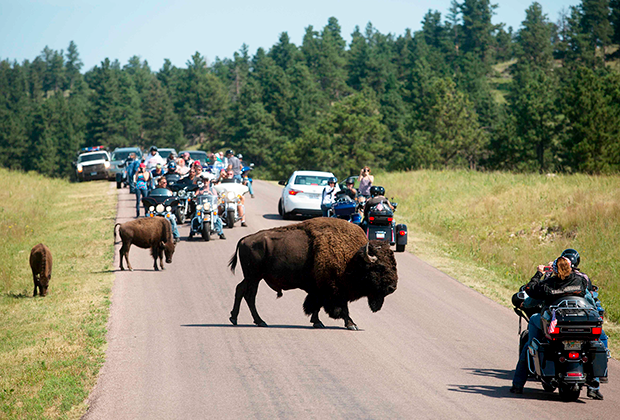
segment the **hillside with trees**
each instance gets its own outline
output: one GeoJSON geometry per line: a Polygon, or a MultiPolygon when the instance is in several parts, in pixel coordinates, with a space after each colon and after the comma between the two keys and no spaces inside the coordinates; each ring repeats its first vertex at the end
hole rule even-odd
{"type": "Polygon", "coordinates": [[[340,176],[356,173],[363,164],[392,171],[425,168],[464,168],[529,172],[606,173],[620,170],[620,74],[618,63],[620,36],[620,0],[584,0],[552,21],[537,2],[530,5],[518,30],[491,23],[495,6],[488,0],[454,0],[447,16],[431,10],[424,17],[420,31],[384,35],[368,23],[364,29],[356,28],[347,42],[335,17],[322,28],[307,27],[301,45],[294,45],[284,31],[276,44],[251,56],[246,45],[230,57],[210,63],[198,52],[188,59],[185,69],[174,66],[168,59],[157,72],[137,55],[124,64],[108,58],[83,73],[77,46],[72,41],[65,52],[46,48],[32,61],[17,62],[6,59],[0,62],[0,165],[11,169],[34,170],[50,176],[69,177],[72,172],[71,164],[79,147],[103,144],[109,148],[132,145],[183,148],[192,144],[209,151],[231,148],[244,154],[245,161],[254,162],[264,177],[279,178],[298,168],[333,170],[340,176]]]}

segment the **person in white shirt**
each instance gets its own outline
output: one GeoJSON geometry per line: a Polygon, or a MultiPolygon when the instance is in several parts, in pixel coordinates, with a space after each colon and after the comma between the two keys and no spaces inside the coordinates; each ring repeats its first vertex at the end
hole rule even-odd
{"type": "Polygon", "coordinates": [[[155,168],[157,164],[161,164],[163,167],[166,163],[166,160],[159,155],[158,150],[156,146],[151,146],[150,151],[149,149],[149,154],[145,161],[146,167],[146,169],[150,171],[151,170],[155,168]]]}
{"type": "Polygon", "coordinates": [[[322,193],[321,208],[324,218],[328,216],[328,211],[332,206],[335,200],[335,195],[340,189],[337,183],[337,177],[329,177],[327,185],[324,189],[322,193]]]}

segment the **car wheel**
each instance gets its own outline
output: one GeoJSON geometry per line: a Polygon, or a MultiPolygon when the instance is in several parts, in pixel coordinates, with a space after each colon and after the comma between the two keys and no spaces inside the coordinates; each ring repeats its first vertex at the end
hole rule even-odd
{"type": "Polygon", "coordinates": [[[283,207],[282,198],[280,198],[278,204],[278,212],[280,216],[283,216],[283,207]]]}
{"type": "Polygon", "coordinates": [[[122,183],[119,181],[116,182],[116,187],[117,189],[121,189],[122,187],[122,183]]]}
{"type": "Polygon", "coordinates": [[[404,252],[405,250],[405,245],[397,244],[396,247],[396,252],[404,252]]]}

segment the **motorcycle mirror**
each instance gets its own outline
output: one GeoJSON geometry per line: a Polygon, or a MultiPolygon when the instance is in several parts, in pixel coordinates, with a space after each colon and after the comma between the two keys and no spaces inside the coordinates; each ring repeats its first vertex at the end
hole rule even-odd
{"type": "Polygon", "coordinates": [[[249,167],[250,166],[252,169],[254,167],[254,163],[250,163],[249,167]]]}
{"type": "Polygon", "coordinates": [[[284,185],[286,185],[286,181],[285,180],[281,180],[277,183],[280,185],[286,186],[284,185]]]}

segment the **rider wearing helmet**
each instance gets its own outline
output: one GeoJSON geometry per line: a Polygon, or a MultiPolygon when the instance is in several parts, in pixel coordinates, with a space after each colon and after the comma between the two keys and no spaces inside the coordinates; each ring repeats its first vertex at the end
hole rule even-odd
{"type": "Polygon", "coordinates": [[[385,192],[384,187],[378,186],[371,186],[370,191],[371,199],[367,200],[364,206],[364,217],[366,220],[368,212],[371,208],[381,203],[386,204],[393,212],[394,208],[388,199],[384,196],[385,192]]]}
{"type": "Polygon", "coordinates": [[[166,174],[169,174],[176,173],[177,167],[177,165],[175,161],[173,160],[169,162],[167,166],[167,170],[166,174]]]}
{"type": "Polygon", "coordinates": [[[354,187],[354,179],[350,177],[346,179],[345,183],[345,187],[346,187],[343,192],[350,198],[355,201],[357,198],[358,192],[354,187]]]}
{"type": "Polygon", "coordinates": [[[337,184],[337,178],[332,176],[328,178],[327,182],[327,186],[323,189],[321,203],[321,208],[323,215],[323,217],[327,217],[329,209],[332,207],[335,200],[336,193],[340,190],[337,184]]]}

